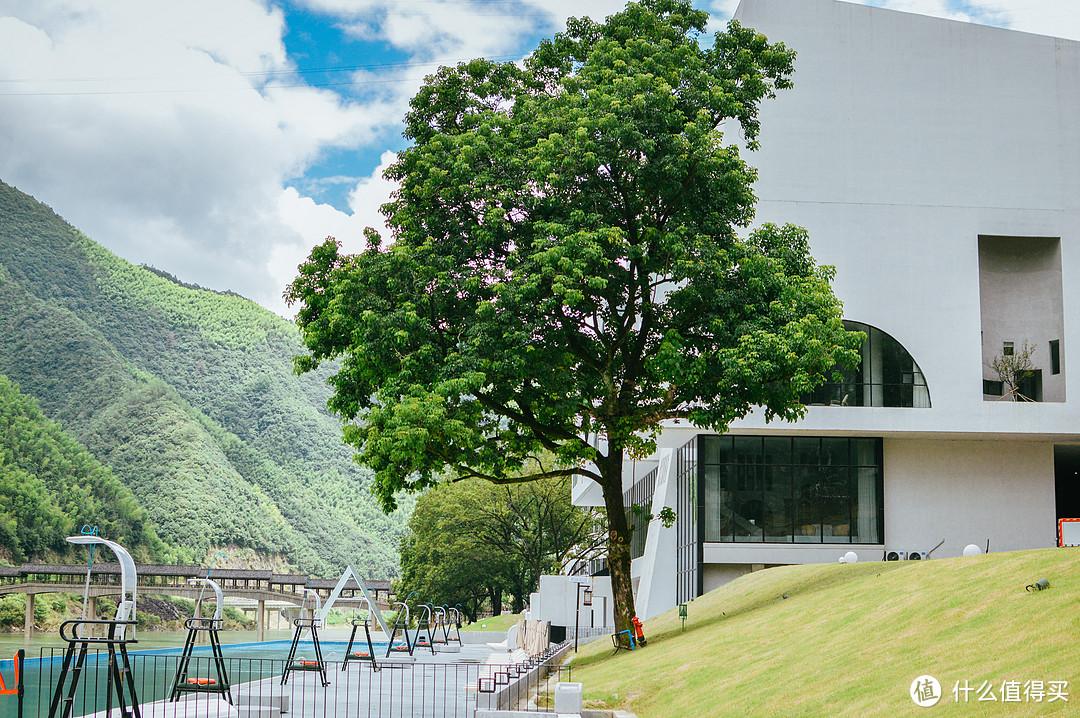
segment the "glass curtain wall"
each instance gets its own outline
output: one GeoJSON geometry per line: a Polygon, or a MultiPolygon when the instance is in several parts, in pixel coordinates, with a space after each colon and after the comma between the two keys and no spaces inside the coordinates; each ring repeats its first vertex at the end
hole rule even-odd
{"type": "Polygon", "coordinates": [[[658,469],[654,469],[623,494],[623,504],[632,528],[631,553],[631,559],[643,557],[644,552],[658,469]]]}
{"type": "Polygon", "coordinates": [[[701,510],[698,499],[699,494],[698,437],[694,437],[676,452],[677,505],[676,538],[677,602],[684,603],[698,597],[702,591],[700,568],[703,556],[699,530],[699,514],[701,510]]]}
{"type": "Polygon", "coordinates": [[[703,500],[702,539],[707,542],[732,542],[878,544],[883,542],[882,440],[865,438],[729,436],[698,435],[697,440],[703,500]]]}

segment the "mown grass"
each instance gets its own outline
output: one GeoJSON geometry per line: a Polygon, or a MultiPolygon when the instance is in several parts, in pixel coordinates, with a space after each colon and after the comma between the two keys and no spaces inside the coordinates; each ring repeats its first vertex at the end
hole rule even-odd
{"type": "Polygon", "coordinates": [[[675,609],[646,622],[647,648],[613,655],[610,640],[584,646],[574,661],[573,679],[584,683],[587,706],[627,709],[642,718],[672,718],[684,716],[827,716],[968,715],[1064,715],[1080,711],[1080,550],[1049,549],[917,562],[838,564],[779,567],[749,574],[690,603],[684,632],[675,609]],[[1068,681],[1069,700],[1001,702],[1001,686],[1004,681],[1068,681]],[[925,673],[941,682],[943,696],[936,706],[920,709],[907,694],[912,681],[925,673]],[[977,689],[986,681],[992,683],[998,702],[979,702],[975,689],[965,702],[954,699],[953,688],[958,681],[977,689]],[[1035,593],[1025,591],[1025,585],[1046,577],[1052,588],[1035,593]]]}
{"type": "Polygon", "coordinates": [[[461,630],[474,631],[500,631],[504,632],[524,617],[518,614],[511,614],[507,613],[480,619],[479,621],[463,626],[461,630]]]}

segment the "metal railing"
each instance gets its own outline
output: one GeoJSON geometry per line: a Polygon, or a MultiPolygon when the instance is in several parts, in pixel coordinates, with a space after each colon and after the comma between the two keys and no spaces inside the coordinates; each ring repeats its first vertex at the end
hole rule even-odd
{"type": "MultiPolygon", "coordinates": [[[[180,692],[173,701],[179,655],[130,653],[130,658],[139,711],[127,710],[131,718],[426,718],[473,718],[478,706],[530,711],[552,712],[556,683],[570,679],[570,667],[555,665],[558,653],[553,649],[540,656],[510,665],[443,659],[377,661],[377,671],[369,661],[324,662],[330,685],[323,687],[318,671],[291,672],[286,683],[281,682],[286,660],[249,658],[225,658],[227,691],[212,692],[206,688],[222,681],[210,656],[194,656],[185,675],[203,681],[203,689],[180,692]]],[[[107,697],[111,691],[107,651],[89,653],[72,701],[65,703],[71,676],[66,681],[52,718],[123,718],[114,699],[110,716],[106,717],[107,697]]],[[[42,648],[39,658],[26,660],[20,678],[25,687],[25,718],[49,718],[63,662],[63,649],[42,648]]],[[[9,715],[5,705],[0,704],[0,715],[9,715]]]]}

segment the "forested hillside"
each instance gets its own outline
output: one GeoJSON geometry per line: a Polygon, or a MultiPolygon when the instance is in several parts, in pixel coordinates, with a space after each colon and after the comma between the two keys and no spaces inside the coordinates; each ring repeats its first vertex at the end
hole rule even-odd
{"type": "Polygon", "coordinates": [[[218,546],[253,550],[265,558],[282,557],[303,571],[329,576],[349,562],[374,575],[389,576],[397,572],[394,542],[407,516],[382,516],[369,492],[370,475],[351,461],[351,452],[342,444],[337,420],[326,413],[325,375],[297,377],[291,372],[291,358],[302,351],[295,326],[240,296],[186,286],[164,272],[137,267],[115,256],[75,230],[44,205],[0,181],[0,370],[129,487],[162,540],[199,561],[218,546]]]}
{"type": "Polygon", "coordinates": [[[164,548],[130,490],[55,423],[46,419],[33,399],[20,393],[7,377],[0,375],[0,554],[17,562],[49,552],[60,554],[69,552],[64,537],[78,532],[84,524],[96,524],[100,534],[137,548],[136,558],[163,559],[164,548]]]}

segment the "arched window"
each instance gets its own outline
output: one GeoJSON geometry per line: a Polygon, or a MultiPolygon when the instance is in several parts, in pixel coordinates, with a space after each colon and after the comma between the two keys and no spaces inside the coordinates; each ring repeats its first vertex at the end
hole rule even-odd
{"type": "Polygon", "coordinates": [[[865,338],[860,349],[861,362],[856,369],[844,372],[840,382],[829,381],[804,398],[804,403],[813,406],[852,406],[929,408],[931,404],[927,385],[920,368],[905,348],[891,336],[877,328],[863,323],[845,320],[844,325],[847,330],[864,332],[865,338]]]}

